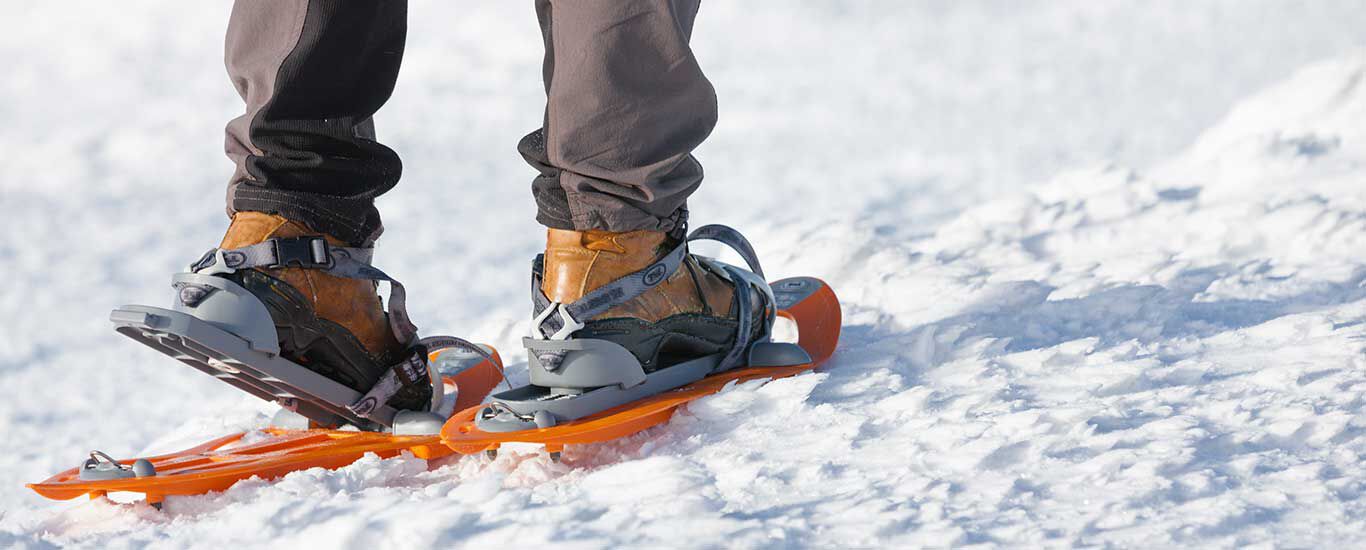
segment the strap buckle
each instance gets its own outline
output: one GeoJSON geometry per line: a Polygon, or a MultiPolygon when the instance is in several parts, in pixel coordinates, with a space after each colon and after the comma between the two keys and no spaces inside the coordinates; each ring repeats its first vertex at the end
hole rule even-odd
{"type": "Polygon", "coordinates": [[[574,318],[564,304],[557,302],[553,302],[541,312],[532,320],[532,338],[540,340],[565,340],[576,331],[585,328],[585,324],[574,318]],[[561,325],[555,333],[547,336],[542,332],[542,327],[552,314],[558,314],[561,325]]]}
{"type": "Polygon", "coordinates": [[[222,275],[231,274],[244,267],[243,265],[246,261],[246,255],[236,250],[225,250],[218,247],[207,252],[201,259],[190,266],[190,272],[206,275],[222,275]]]}
{"type": "Polygon", "coordinates": [[[330,246],[323,237],[295,237],[293,238],[278,238],[272,239],[275,253],[275,262],[267,266],[271,268],[292,267],[323,269],[331,268],[334,262],[330,253],[330,246]]]}

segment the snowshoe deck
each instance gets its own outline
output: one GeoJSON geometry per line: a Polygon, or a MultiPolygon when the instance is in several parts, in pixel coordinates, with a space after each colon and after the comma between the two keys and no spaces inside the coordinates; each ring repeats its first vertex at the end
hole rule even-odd
{"type": "MultiPolygon", "coordinates": [[[[317,467],[333,469],[349,465],[370,452],[386,459],[407,451],[420,458],[433,459],[451,454],[452,450],[441,444],[439,435],[397,435],[373,432],[317,429],[296,430],[271,427],[260,431],[266,438],[244,444],[247,432],[224,436],[178,452],[146,458],[111,461],[102,453],[94,453],[85,465],[67,470],[39,483],[28,484],[29,488],[48,499],[64,500],[86,495],[96,498],[115,492],[142,493],[148,503],[156,504],[171,495],[192,495],[224,490],[241,480],[256,477],[274,479],[294,471],[317,467]]],[[[443,380],[457,390],[453,411],[476,405],[502,380],[500,360],[494,350],[494,361],[484,360],[443,380]]],[[[440,363],[441,350],[432,354],[432,361],[440,363]]]]}
{"type": "Polygon", "coordinates": [[[453,450],[465,454],[496,450],[502,443],[542,443],[554,458],[566,445],[607,441],[635,433],[667,421],[678,407],[698,398],[718,392],[731,382],[791,376],[813,369],[832,355],[838,342],[841,324],[841,312],[837,297],[825,282],[809,278],[777,280],[772,286],[779,309],[778,315],[794,321],[798,327],[799,337],[798,344],[812,358],[811,362],[799,365],[770,367],[743,367],[715,374],[680,388],[551,427],[501,432],[484,431],[477,426],[476,419],[483,407],[478,406],[463,410],[451,417],[441,432],[442,441],[453,450]],[[812,281],[820,286],[813,291],[807,287],[812,281]]]}

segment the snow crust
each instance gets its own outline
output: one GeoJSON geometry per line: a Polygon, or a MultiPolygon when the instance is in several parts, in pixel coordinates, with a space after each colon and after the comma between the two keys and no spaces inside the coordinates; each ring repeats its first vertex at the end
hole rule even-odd
{"type": "MultiPolygon", "coordinates": [[[[1028,10],[991,3],[781,2],[709,3],[698,25],[697,46],[723,98],[723,123],[702,153],[711,177],[693,204],[697,223],[728,222],[749,234],[773,276],[813,274],[833,283],[845,306],[844,338],[837,356],[818,373],[763,384],[746,382],[689,406],[666,425],[614,443],[569,447],[558,465],[533,448],[505,448],[499,457],[365,459],[338,471],[308,470],[271,482],[248,480],[220,494],[169,499],[164,509],[83,501],[47,503],[20,486],[76,464],[91,447],[122,457],[168,450],[265,423],[271,408],[114,335],[104,319],[114,304],[168,301],[167,275],[214,244],[222,229],[220,184],[228,171],[215,134],[237,107],[216,63],[227,3],[190,15],[153,2],[88,7],[80,15],[36,4],[16,8],[28,26],[0,37],[11,75],[0,84],[0,151],[5,151],[0,269],[11,278],[0,297],[0,427],[0,547],[523,547],[552,542],[558,547],[1266,546],[1344,548],[1366,543],[1366,52],[1350,53],[1366,15],[1351,3],[1210,2],[1162,8],[1128,3],[1060,3],[1028,10]],[[35,37],[52,32],[73,37],[68,47],[31,49],[35,37]]],[[[524,382],[525,265],[539,243],[524,168],[511,150],[518,135],[537,124],[539,42],[528,6],[415,3],[411,46],[398,92],[378,123],[408,164],[404,185],[381,201],[389,231],[376,261],[411,287],[414,318],[429,333],[454,332],[498,345],[524,382]]]]}

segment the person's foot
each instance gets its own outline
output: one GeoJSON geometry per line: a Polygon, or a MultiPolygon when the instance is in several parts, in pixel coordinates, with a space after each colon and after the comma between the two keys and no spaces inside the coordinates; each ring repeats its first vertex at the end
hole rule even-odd
{"type": "MultiPolygon", "coordinates": [[[[734,343],[738,324],[733,284],[688,255],[678,269],[664,281],[637,297],[590,320],[583,320],[585,325],[573,337],[609,340],[632,351],[647,373],[705,355],[727,352],[734,343]]],[[[678,243],[663,232],[643,230],[621,233],[548,229],[541,290],[551,302],[571,303],[595,289],[626,275],[645,268],[673,249],[678,243]]],[[[759,312],[749,312],[756,320],[753,326],[758,326],[759,312]]]]}
{"type": "MultiPolygon", "coordinates": [[[[407,349],[394,337],[373,281],[332,276],[323,270],[291,267],[241,270],[226,276],[245,288],[262,301],[274,320],[279,337],[281,356],[362,393],[368,391],[389,368],[403,359],[407,349]]],[[[311,230],[304,225],[276,215],[245,211],[236,213],[220,245],[222,249],[240,248],[270,239],[322,235],[331,245],[344,246],[340,240],[311,230]]],[[[429,383],[420,383],[403,389],[387,403],[400,409],[424,410],[428,405],[433,391],[429,383]]]]}

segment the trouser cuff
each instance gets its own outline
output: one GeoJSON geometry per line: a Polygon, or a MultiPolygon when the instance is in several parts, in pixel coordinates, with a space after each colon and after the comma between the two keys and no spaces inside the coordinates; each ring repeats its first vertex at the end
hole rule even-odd
{"type": "Polygon", "coordinates": [[[542,182],[539,177],[533,185],[533,192],[538,208],[536,219],[543,226],[554,229],[582,231],[599,230],[622,232],[645,230],[671,232],[681,232],[686,230],[688,215],[686,204],[665,216],[653,215],[619,198],[607,195],[580,193],[568,193],[558,186],[557,178],[545,178],[552,181],[542,182]]]}
{"type": "Polygon", "coordinates": [[[346,242],[349,246],[364,247],[372,246],[384,229],[372,199],[354,199],[292,191],[285,191],[254,186],[247,182],[238,182],[229,186],[228,203],[228,212],[251,211],[275,214],[290,220],[300,222],[312,229],[346,242]]]}

